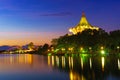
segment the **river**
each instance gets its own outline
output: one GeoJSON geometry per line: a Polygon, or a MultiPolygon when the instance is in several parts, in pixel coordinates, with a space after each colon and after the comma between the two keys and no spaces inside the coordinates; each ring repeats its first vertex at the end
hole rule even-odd
{"type": "Polygon", "coordinates": [[[93,57],[87,56],[50,56],[45,56],[33,54],[0,54],[0,80],[120,80],[120,57],[110,56],[102,56],[96,57],[98,56],[93,57]]]}

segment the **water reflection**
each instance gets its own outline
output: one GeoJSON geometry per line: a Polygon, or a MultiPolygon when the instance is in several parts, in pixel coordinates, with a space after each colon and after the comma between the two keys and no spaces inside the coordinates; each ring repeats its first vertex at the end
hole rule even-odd
{"type": "Polygon", "coordinates": [[[59,58],[60,57],[56,56],[56,63],[59,68],[59,58]]]}
{"type": "MultiPolygon", "coordinates": [[[[62,62],[59,62],[61,58],[53,56],[44,56],[32,54],[0,54],[0,80],[65,80],[66,78],[69,79],[69,75],[68,77],[67,73],[62,72],[58,72],[58,70],[54,70],[52,66],[56,66],[56,64],[58,68],[61,63],[62,62]]],[[[65,60],[64,57],[63,60],[65,60]]]]}
{"type": "Polygon", "coordinates": [[[65,65],[65,56],[62,56],[62,66],[64,69],[65,65]]]}
{"type": "MultiPolygon", "coordinates": [[[[3,73],[23,73],[21,72],[26,73],[31,72],[31,73],[40,71],[44,72],[43,71],[47,72],[51,67],[48,68],[48,64],[51,65],[51,58],[50,56],[48,61],[47,58],[47,57],[37,55],[27,54],[0,54],[0,74],[3,73]]],[[[54,60],[53,61],[54,63],[54,60]]]]}
{"type": "Polygon", "coordinates": [[[0,54],[0,79],[3,80],[120,80],[120,57],[116,56],[103,56],[105,57],[98,56],[100,57],[96,56],[92,57],[92,56],[55,56],[46,56],[27,54],[0,54]]]}
{"type": "Polygon", "coordinates": [[[52,66],[54,66],[54,56],[52,56],[52,66]]]}
{"type": "MultiPolygon", "coordinates": [[[[69,73],[70,80],[94,80],[98,79],[102,80],[106,79],[104,80],[110,80],[106,78],[109,76],[116,77],[120,79],[120,61],[118,57],[111,56],[107,57],[99,57],[101,56],[97,57],[98,56],[94,57],[85,56],[87,57],[82,57],[76,56],[78,57],[64,56],[50,56],[51,59],[49,60],[52,60],[52,63],[57,63],[53,65],[55,66],[53,67],[57,67],[57,68],[66,72],[70,72],[69,73]]],[[[116,78],[115,80],[117,80],[116,78]]]]}
{"type": "Polygon", "coordinates": [[[118,58],[118,68],[120,71],[120,60],[118,58]]]}
{"type": "Polygon", "coordinates": [[[69,68],[72,69],[73,69],[73,58],[71,57],[69,57],[69,68]]]}
{"type": "Polygon", "coordinates": [[[81,77],[78,73],[74,72],[71,70],[69,74],[70,78],[70,80],[86,80],[84,76],[82,74],[81,77]]]}
{"type": "Polygon", "coordinates": [[[105,58],[103,57],[101,57],[102,67],[102,71],[104,71],[105,62],[105,58]]]}
{"type": "Polygon", "coordinates": [[[81,67],[83,71],[83,58],[81,58],[81,67]]]}
{"type": "Polygon", "coordinates": [[[50,56],[48,56],[48,64],[50,67],[51,61],[50,63],[51,59],[50,61],[50,56]]]}
{"type": "Polygon", "coordinates": [[[92,62],[91,57],[89,63],[90,61],[90,69],[92,69],[92,62]]]}
{"type": "Polygon", "coordinates": [[[5,56],[5,53],[3,58],[3,55],[0,55],[0,61],[1,59],[0,63],[4,63],[13,64],[32,64],[32,62],[33,58],[31,54],[26,54],[22,55],[22,54],[17,55],[16,53],[16,55],[12,54],[8,55],[10,54],[6,54],[5,56]]]}

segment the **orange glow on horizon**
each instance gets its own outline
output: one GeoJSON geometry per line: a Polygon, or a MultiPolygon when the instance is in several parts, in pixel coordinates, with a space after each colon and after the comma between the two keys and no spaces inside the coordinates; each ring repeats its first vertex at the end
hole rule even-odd
{"type": "Polygon", "coordinates": [[[18,45],[20,46],[28,44],[31,42],[32,42],[36,45],[42,45],[46,43],[49,44],[51,44],[51,40],[55,38],[57,38],[61,35],[64,35],[62,33],[56,32],[52,33],[54,32],[25,32],[21,33],[13,32],[0,32],[0,46],[7,45],[11,46],[18,45]]]}
{"type": "Polygon", "coordinates": [[[36,45],[42,45],[46,43],[50,44],[50,40],[43,40],[45,41],[39,40],[26,40],[22,39],[24,40],[0,40],[0,46],[9,45],[10,46],[19,45],[20,46],[28,44],[31,42],[32,42],[36,45]]]}

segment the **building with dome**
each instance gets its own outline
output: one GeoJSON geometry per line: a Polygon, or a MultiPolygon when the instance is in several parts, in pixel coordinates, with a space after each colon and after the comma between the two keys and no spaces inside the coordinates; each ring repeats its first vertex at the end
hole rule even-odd
{"type": "Polygon", "coordinates": [[[85,30],[87,29],[98,30],[99,30],[99,28],[91,25],[87,20],[84,12],[83,11],[82,16],[79,23],[74,27],[70,28],[69,31],[70,32],[72,32],[74,34],[80,33],[85,30]]]}

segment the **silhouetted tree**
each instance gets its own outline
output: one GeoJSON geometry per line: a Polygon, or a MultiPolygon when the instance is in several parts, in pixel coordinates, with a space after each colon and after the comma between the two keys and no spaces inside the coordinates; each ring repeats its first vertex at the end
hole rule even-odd
{"type": "Polygon", "coordinates": [[[33,50],[34,50],[35,47],[33,43],[34,42],[30,42],[28,45],[28,49],[33,50]]]}
{"type": "Polygon", "coordinates": [[[44,46],[39,46],[38,51],[39,54],[47,54],[47,50],[49,49],[49,45],[47,44],[42,45],[44,46]]]}
{"type": "Polygon", "coordinates": [[[116,31],[111,31],[110,34],[110,43],[111,49],[116,49],[118,45],[119,47],[120,45],[120,30],[114,30],[116,31]]]}

